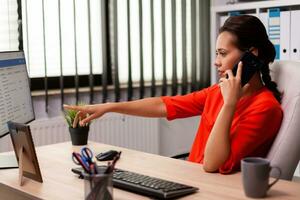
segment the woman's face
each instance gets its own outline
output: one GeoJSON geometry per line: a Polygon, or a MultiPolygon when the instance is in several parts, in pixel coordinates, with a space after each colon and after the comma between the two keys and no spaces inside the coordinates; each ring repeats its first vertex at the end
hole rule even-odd
{"type": "Polygon", "coordinates": [[[214,63],[217,68],[219,77],[221,78],[226,76],[225,71],[229,69],[232,69],[234,66],[239,60],[242,54],[242,50],[241,52],[234,44],[235,39],[236,39],[234,35],[229,32],[225,31],[221,33],[218,36],[216,43],[216,54],[215,63],[214,63]]]}

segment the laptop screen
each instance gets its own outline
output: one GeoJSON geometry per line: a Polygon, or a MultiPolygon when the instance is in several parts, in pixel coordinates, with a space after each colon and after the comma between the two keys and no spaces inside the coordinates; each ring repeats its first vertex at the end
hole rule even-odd
{"type": "Polygon", "coordinates": [[[30,89],[29,84],[29,80],[26,65],[24,54],[23,52],[1,52],[0,55],[0,138],[8,133],[7,121],[12,121],[20,123],[27,123],[34,120],[34,112],[32,102],[30,89]]]}

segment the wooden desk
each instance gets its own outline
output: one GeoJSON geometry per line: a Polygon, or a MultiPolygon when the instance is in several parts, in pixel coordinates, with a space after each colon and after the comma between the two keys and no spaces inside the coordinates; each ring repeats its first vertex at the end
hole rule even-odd
{"type": "MultiPolygon", "coordinates": [[[[199,192],[192,195],[186,196],[182,199],[247,199],[243,193],[241,177],[240,173],[229,175],[223,175],[216,173],[205,173],[201,165],[181,160],[177,160],[160,156],[108,145],[93,142],[89,142],[89,147],[96,153],[102,152],[110,149],[121,150],[122,152],[121,158],[116,167],[148,175],[199,187],[199,192]]],[[[29,179],[24,178],[24,186],[20,187],[18,184],[18,169],[0,170],[0,199],[83,199],[84,191],[83,180],[78,179],[71,171],[71,168],[76,166],[71,159],[71,152],[74,150],[78,151],[81,147],[74,147],[69,143],[62,143],[46,146],[36,148],[38,158],[44,182],[42,184],[29,179]]],[[[268,193],[268,199],[300,199],[300,184],[292,182],[280,180],[268,193]]],[[[113,188],[114,199],[126,200],[139,199],[149,199],[149,198],[122,190],[113,188]]]]}

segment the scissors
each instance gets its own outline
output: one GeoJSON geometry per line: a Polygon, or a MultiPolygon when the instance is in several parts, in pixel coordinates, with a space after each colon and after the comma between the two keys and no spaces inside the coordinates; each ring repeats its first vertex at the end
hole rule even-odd
{"type": "Polygon", "coordinates": [[[81,150],[81,155],[86,163],[89,165],[93,163],[92,158],[93,158],[93,154],[91,150],[92,149],[90,149],[87,147],[83,147],[81,150]]]}
{"type": "Polygon", "coordinates": [[[93,155],[92,151],[89,148],[85,147],[81,149],[81,154],[74,152],[72,154],[72,159],[75,164],[82,166],[85,172],[91,174],[93,169],[94,171],[95,169],[95,163],[92,161],[93,155]]]}

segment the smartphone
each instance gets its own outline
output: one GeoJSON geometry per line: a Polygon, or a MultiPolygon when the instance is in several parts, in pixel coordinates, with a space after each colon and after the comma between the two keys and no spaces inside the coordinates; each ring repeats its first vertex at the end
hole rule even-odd
{"type": "MultiPolygon", "coordinates": [[[[243,87],[245,84],[249,82],[253,75],[263,67],[263,62],[259,60],[257,56],[248,51],[246,51],[242,56],[240,60],[240,62],[241,60],[243,65],[242,69],[241,86],[243,87]]],[[[238,63],[236,63],[232,70],[232,71],[235,77],[237,72],[238,67],[238,63]]]]}

